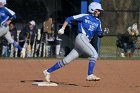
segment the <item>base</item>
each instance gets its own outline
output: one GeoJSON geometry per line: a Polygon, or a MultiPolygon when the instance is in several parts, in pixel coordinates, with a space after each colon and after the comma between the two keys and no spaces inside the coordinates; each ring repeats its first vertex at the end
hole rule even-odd
{"type": "Polygon", "coordinates": [[[49,82],[33,82],[32,85],[43,86],[58,86],[58,84],[57,83],[49,82]]]}

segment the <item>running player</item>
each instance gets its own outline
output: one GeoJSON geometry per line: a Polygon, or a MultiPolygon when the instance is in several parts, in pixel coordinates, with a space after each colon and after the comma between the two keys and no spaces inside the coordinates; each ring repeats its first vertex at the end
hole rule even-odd
{"type": "Polygon", "coordinates": [[[75,46],[73,50],[63,59],[59,61],[51,67],[50,68],[43,71],[45,78],[47,82],[50,82],[50,74],[56,70],[63,67],[64,66],[68,64],[75,59],[79,57],[79,55],[83,54],[83,53],[89,56],[90,57],[89,61],[88,70],[88,74],[85,80],[92,81],[100,80],[100,78],[94,75],[93,72],[96,61],[98,57],[98,54],[94,47],[90,44],[90,40],[92,39],[96,32],[98,33],[98,37],[103,37],[104,32],[103,34],[101,27],[101,23],[99,19],[97,18],[102,10],[103,10],[100,3],[94,2],[93,2],[89,5],[88,10],[89,14],[81,14],[69,17],[66,19],[62,27],[58,32],[60,34],[64,34],[64,31],[66,27],[68,24],[69,23],[74,20],[78,21],[78,27],[79,33],[76,37],[75,42],[75,46]]]}
{"type": "Polygon", "coordinates": [[[11,21],[11,20],[16,18],[15,12],[14,12],[6,7],[5,8],[6,2],[6,0],[0,0],[0,37],[4,36],[8,42],[12,44],[20,50],[22,54],[22,49],[20,45],[15,41],[13,39],[11,36],[10,32],[9,31],[9,25],[11,21]]]}

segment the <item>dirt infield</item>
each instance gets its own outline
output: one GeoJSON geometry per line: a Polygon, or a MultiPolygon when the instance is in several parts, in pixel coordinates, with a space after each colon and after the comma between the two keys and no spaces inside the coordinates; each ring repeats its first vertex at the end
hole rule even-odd
{"type": "Polygon", "coordinates": [[[101,77],[101,81],[94,81],[90,82],[85,80],[86,76],[88,63],[87,60],[81,59],[75,61],[61,69],[55,72],[51,75],[53,81],[58,83],[58,87],[40,87],[32,85],[32,81],[35,80],[44,80],[44,76],[43,76],[42,72],[44,69],[49,67],[57,61],[59,59],[8,59],[0,59],[0,93],[140,93],[140,61],[138,60],[98,60],[94,71],[97,76],[101,77]]]}

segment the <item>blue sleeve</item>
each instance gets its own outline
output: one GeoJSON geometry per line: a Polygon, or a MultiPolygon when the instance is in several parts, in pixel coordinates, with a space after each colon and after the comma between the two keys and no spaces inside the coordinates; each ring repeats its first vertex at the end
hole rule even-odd
{"type": "Polygon", "coordinates": [[[68,17],[65,21],[69,23],[74,20],[79,21],[81,21],[85,18],[83,17],[89,14],[78,14],[80,15],[76,15],[68,17]]]}
{"type": "Polygon", "coordinates": [[[16,17],[15,12],[11,10],[6,7],[5,6],[5,10],[6,14],[10,16],[10,17],[15,19],[16,17]]]}
{"type": "Polygon", "coordinates": [[[99,36],[102,32],[101,24],[97,27],[98,34],[99,36]]]}
{"type": "Polygon", "coordinates": [[[74,20],[73,16],[69,17],[65,20],[65,21],[69,23],[73,20],[74,20]]]}
{"type": "Polygon", "coordinates": [[[97,28],[98,35],[99,37],[103,37],[103,33],[104,34],[102,30],[101,23],[99,20],[99,24],[97,28]]]}

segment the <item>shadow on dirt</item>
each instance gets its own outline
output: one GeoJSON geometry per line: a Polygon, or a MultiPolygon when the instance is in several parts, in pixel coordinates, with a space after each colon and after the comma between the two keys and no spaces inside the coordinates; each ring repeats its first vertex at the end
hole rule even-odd
{"type": "MultiPolygon", "coordinates": [[[[72,83],[64,82],[62,82],[50,81],[57,84],[61,86],[68,86],[81,87],[95,87],[93,86],[81,85],[72,83]]],[[[19,82],[23,83],[27,83],[32,82],[30,83],[35,82],[44,82],[44,80],[22,80],[19,82]]]]}

